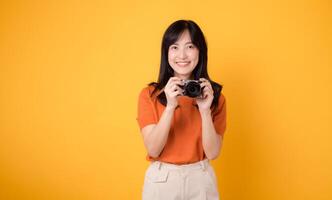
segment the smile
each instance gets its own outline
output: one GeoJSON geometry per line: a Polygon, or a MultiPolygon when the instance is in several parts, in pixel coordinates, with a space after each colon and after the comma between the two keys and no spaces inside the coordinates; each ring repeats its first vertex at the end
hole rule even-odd
{"type": "Polygon", "coordinates": [[[186,66],[191,63],[189,62],[191,61],[186,61],[188,62],[176,62],[177,65],[182,66],[186,66]]]}

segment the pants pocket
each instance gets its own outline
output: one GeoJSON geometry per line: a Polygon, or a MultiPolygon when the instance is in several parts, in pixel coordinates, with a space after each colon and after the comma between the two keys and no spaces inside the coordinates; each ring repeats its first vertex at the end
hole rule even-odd
{"type": "Polygon", "coordinates": [[[159,199],[160,194],[160,184],[166,184],[167,182],[169,171],[164,169],[160,169],[155,166],[156,165],[151,164],[147,170],[145,174],[144,184],[143,189],[143,200],[155,200],[159,199]]]}
{"type": "Polygon", "coordinates": [[[167,182],[168,174],[168,170],[153,169],[152,167],[152,169],[148,169],[147,173],[146,174],[146,179],[154,183],[158,183],[167,182]]]}

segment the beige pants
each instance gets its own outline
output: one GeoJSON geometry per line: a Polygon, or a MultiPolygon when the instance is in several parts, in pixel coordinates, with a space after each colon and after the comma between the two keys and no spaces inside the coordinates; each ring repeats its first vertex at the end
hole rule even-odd
{"type": "Polygon", "coordinates": [[[185,165],[177,165],[160,162],[158,161],[152,162],[146,172],[145,177],[143,191],[143,200],[218,200],[219,196],[216,177],[213,169],[210,164],[208,160],[204,160],[196,163],[185,165]]]}

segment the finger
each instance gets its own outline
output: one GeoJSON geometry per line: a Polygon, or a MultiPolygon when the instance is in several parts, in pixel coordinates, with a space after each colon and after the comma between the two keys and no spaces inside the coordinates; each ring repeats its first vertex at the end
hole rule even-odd
{"type": "Polygon", "coordinates": [[[173,85],[172,90],[173,91],[178,91],[176,90],[182,91],[182,89],[177,85],[173,85]]]}
{"type": "Polygon", "coordinates": [[[204,78],[200,78],[199,80],[203,82],[207,82],[208,80],[204,78]]]}
{"type": "Polygon", "coordinates": [[[173,81],[181,81],[181,79],[177,77],[172,77],[168,80],[172,82],[173,81]]]}
{"type": "Polygon", "coordinates": [[[179,86],[181,86],[185,84],[181,81],[176,80],[178,81],[173,81],[169,83],[170,87],[173,87],[174,85],[179,86]]]}
{"type": "Polygon", "coordinates": [[[183,93],[184,90],[181,88],[177,86],[176,88],[176,92],[177,90],[180,94],[184,94],[183,93]]]}
{"type": "Polygon", "coordinates": [[[177,77],[171,77],[170,79],[169,77],[168,83],[170,83],[176,81],[181,81],[183,80],[177,77]]]}
{"type": "Polygon", "coordinates": [[[173,93],[176,89],[176,85],[171,85],[170,88],[170,89],[173,93]]]}
{"type": "Polygon", "coordinates": [[[182,96],[183,95],[182,91],[179,90],[175,92],[176,96],[182,96]]]}
{"type": "Polygon", "coordinates": [[[172,85],[174,86],[170,87],[169,91],[171,92],[180,91],[182,94],[183,91],[184,90],[177,85],[172,85]]]}
{"type": "Polygon", "coordinates": [[[173,97],[180,96],[182,95],[182,92],[178,90],[171,93],[172,98],[173,97]]]}
{"type": "Polygon", "coordinates": [[[173,81],[170,80],[166,85],[167,88],[173,88],[175,84],[174,85],[173,81]]]}
{"type": "Polygon", "coordinates": [[[203,95],[204,97],[209,96],[213,96],[213,92],[209,89],[207,87],[203,89],[203,95]]]}
{"type": "Polygon", "coordinates": [[[204,78],[200,78],[199,81],[203,83],[208,82],[210,82],[208,80],[204,78]]]}
{"type": "Polygon", "coordinates": [[[179,82],[180,81],[178,77],[171,77],[168,81],[166,85],[166,87],[170,86],[174,83],[172,82],[179,82]]]}
{"type": "Polygon", "coordinates": [[[203,93],[203,97],[204,99],[209,97],[213,95],[212,94],[208,92],[204,92],[206,93],[203,93]]]}
{"type": "Polygon", "coordinates": [[[208,83],[207,82],[204,82],[200,83],[201,87],[208,86],[208,83]]]}
{"type": "Polygon", "coordinates": [[[203,82],[202,84],[201,82],[201,87],[204,88],[210,88],[208,89],[213,90],[211,85],[207,82],[203,82]]]}
{"type": "Polygon", "coordinates": [[[204,90],[208,93],[212,95],[213,95],[214,91],[211,89],[207,87],[205,87],[204,90]]]}
{"type": "Polygon", "coordinates": [[[172,84],[183,85],[185,83],[181,80],[176,80],[172,81],[172,84]]]}
{"type": "Polygon", "coordinates": [[[207,84],[211,85],[210,81],[204,78],[200,78],[199,80],[203,83],[209,83],[207,84]]]}
{"type": "Polygon", "coordinates": [[[208,80],[207,85],[210,89],[211,90],[213,91],[213,89],[211,84],[208,80]]]}

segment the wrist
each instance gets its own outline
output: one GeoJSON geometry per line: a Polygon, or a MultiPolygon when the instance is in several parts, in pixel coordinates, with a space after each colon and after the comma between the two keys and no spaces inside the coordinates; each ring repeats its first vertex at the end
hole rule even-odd
{"type": "Polygon", "coordinates": [[[203,115],[211,115],[211,109],[209,108],[205,109],[199,109],[200,114],[203,115]]]}
{"type": "Polygon", "coordinates": [[[167,111],[174,111],[175,110],[177,106],[167,105],[165,109],[167,111]]]}

